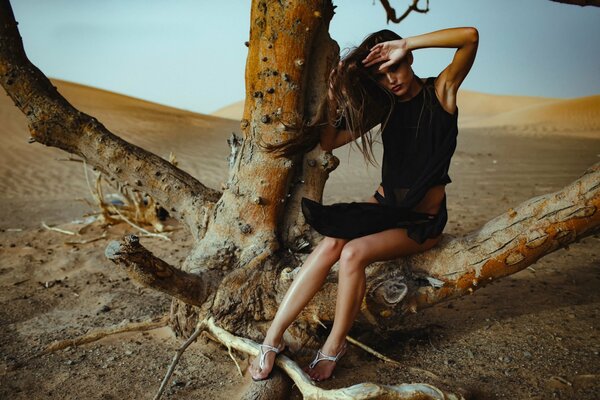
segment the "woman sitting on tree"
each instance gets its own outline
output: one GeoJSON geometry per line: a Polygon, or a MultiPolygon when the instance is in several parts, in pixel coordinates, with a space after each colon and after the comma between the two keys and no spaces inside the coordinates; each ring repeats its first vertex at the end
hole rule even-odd
{"type": "Polygon", "coordinates": [[[478,44],[478,31],[474,28],[446,29],[404,39],[390,30],[384,30],[371,34],[359,46],[348,53],[330,75],[329,104],[329,121],[319,135],[321,147],[329,151],[362,137],[360,150],[368,162],[373,158],[371,129],[379,123],[384,148],[381,184],[367,202],[339,203],[325,206],[306,198],[302,198],[302,209],[307,222],[324,237],[307,258],[284,297],[261,346],[259,355],[249,369],[254,380],[267,379],[272,369],[276,355],[284,349],[283,334],[305,306],[321,288],[332,266],[339,260],[338,290],[334,322],[331,332],[315,358],[305,370],[313,380],[322,381],[331,377],[336,363],[346,351],[346,336],[360,308],[366,289],[365,268],[373,262],[390,260],[428,250],[437,244],[447,221],[445,185],[451,182],[448,170],[456,145],[458,112],[456,101],[458,90],[473,64],[478,44]],[[432,47],[457,48],[452,62],[435,77],[421,79],[412,71],[413,50],[432,47]]]}

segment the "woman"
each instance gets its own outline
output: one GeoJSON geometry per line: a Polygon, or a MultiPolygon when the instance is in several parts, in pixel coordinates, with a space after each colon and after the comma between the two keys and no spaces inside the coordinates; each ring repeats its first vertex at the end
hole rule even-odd
{"type": "Polygon", "coordinates": [[[451,182],[447,172],[456,145],[457,115],[456,94],[474,61],[478,44],[478,31],[474,28],[452,28],[403,39],[392,31],[384,30],[371,35],[345,57],[331,74],[329,98],[339,118],[332,118],[320,134],[320,145],[325,150],[330,151],[362,136],[362,151],[367,161],[372,159],[372,142],[369,130],[380,122],[384,149],[381,184],[366,203],[341,203],[324,206],[303,197],[302,208],[307,222],[325,237],[307,258],[287,292],[261,346],[260,353],[250,367],[252,378],[257,381],[268,378],[276,356],[285,347],[282,341],[284,332],[314,295],[319,291],[331,267],[339,260],[338,289],[334,322],[331,332],[313,361],[305,370],[313,380],[322,381],[330,377],[338,360],[346,350],[345,338],[359,310],[366,288],[365,269],[372,262],[390,260],[428,250],[439,241],[447,219],[445,203],[445,185],[451,182]],[[417,77],[412,68],[413,50],[430,47],[456,48],[452,62],[435,77],[424,80],[417,77]]]}

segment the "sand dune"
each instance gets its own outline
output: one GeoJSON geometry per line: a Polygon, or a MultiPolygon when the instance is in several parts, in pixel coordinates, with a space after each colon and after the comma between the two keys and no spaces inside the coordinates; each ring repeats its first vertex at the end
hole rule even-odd
{"type": "MultiPolygon", "coordinates": [[[[89,87],[57,80],[53,80],[60,93],[77,108],[96,117],[112,132],[135,144],[166,158],[173,152],[183,168],[210,186],[218,188],[226,177],[228,148],[226,140],[233,130],[239,130],[239,124],[225,119],[185,111],[89,87]]],[[[0,149],[0,194],[1,198],[29,198],[62,199],[85,196],[87,191],[81,164],[72,162],[59,162],[55,160],[69,157],[65,152],[52,148],[43,148],[39,143],[27,144],[29,134],[25,117],[2,89],[0,96],[0,134],[4,142],[0,149]]]]}
{"type": "Polygon", "coordinates": [[[550,133],[600,138],[600,95],[580,98],[563,100],[545,101],[492,115],[473,117],[463,122],[462,127],[479,128],[503,128],[525,134],[529,133],[537,135],[542,135],[550,133]]]}
{"type": "MultiPolygon", "coordinates": [[[[116,335],[93,343],[39,357],[30,357],[53,341],[77,337],[98,328],[159,317],[169,312],[170,297],[135,285],[103,255],[107,242],[138,231],[125,224],[110,228],[105,239],[78,245],[67,245],[65,235],[39,228],[41,220],[73,231],[82,226],[70,222],[83,216],[82,204],[74,199],[89,195],[80,163],[56,161],[69,156],[61,150],[26,143],[29,135],[25,118],[3,91],[0,95],[0,244],[0,338],[0,398],[20,399],[55,398],[148,398],[153,395],[172,355],[181,343],[168,330],[116,335]]],[[[565,388],[561,398],[596,399],[598,391],[597,365],[599,313],[598,246],[600,242],[596,234],[542,259],[533,267],[464,298],[427,311],[408,321],[403,333],[382,342],[380,335],[361,335],[361,340],[403,363],[403,367],[385,366],[378,360],[352,348],[333,381],[339,388],[370,380],[383,383],[427,381],[432,377],[412,371],[432,371],[458,386],[477,389],[477,398],[556,398],[558,378],[574,384],[565,388]]],[[[511,97],[466,93],[461,95],[461,122],[499,127],[461,130],[449,173],[453,181],[447,188],[449,221],[444,234],[463,235],[527,199],[562,188],[600,158],[600,141],[570,134],[574,126],[590,129],[598,136],[598,97],[568,100],[511,97]],[[552,139],[543,141],[525,134],[531,125],[552,139]]],[[[94,116],[116,134],[163,157],[174,151],[182,167],[207,185],[218,189],[227,176],[227,136],[239,130],[240,103],[232,105],[227,112],[239,111],[231,120],[193,113],[71,83],[54,81],[60,92],[79,109],[94,116]]],[[[224,350],[209,342],[190,346],[177,370],[177,384],[169,389],[176,398],[239,399],[250,378],[241,378],[224,350]]],[[[363,201],[374,192],[379,182],[381,167],[366,167],[361,155],[350,145],[333,151],[342,161],[327,182],[322,202],[363,201]]],[[[181,265],[189,249],[191,238],[184,229],[173,232],[173,242],[142,238],[153,253],[173,265],[181,265]]],[[[99,238],[105,229],[96,224],[82,235],[82,239],[99,238]]],[[[380,161],[382,148],[380,142],[374,148],[380,161]]]]}
{"type": "MultiPolygon", "coordinates": [[[[458,100],[459,110],[459,125],[463,128],[480,128],[481,133],[501,129],[510,133],[538,136],[548,134],[596,138],[600,137],[600,96],[594,96],[572,99],[558,99],[538,97],[494,95],[470,91],[460,91],[458,100]]],[[[241,101],[227,106],[215,111],[212,115],[235,120],[241,119],[245,102],[241,101]]]]}
{"type": "MultiPolygon", "coordinates": [[[[513,96],[493,95],[470,91],[459,91],[458,102],[460,109],[460,118],[478,118],[491,116],[527,107],[554,102],[557,99],[539,97],[513,96]]],[[[219,109],[210,115],[237,120],[241,119],[243,113],[244,101],[240,101],[219,109]]]]}

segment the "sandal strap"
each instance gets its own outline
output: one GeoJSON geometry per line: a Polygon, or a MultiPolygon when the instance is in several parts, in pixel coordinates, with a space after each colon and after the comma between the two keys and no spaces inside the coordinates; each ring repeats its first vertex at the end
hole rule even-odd
{"type": "Polygon", "coordinates": [[[274,352],[276,355],[278,354],[283,350],[278,347],[276,347],[269,345],[265,344],[261,344],[260,346],[259,355],[259,367],[262,369],[260,370],[264,369],[264,364],[266,355],[270,352],[274,352]]]}
{"type": "Polygon", "coordinates": [[[341,356],[342,354],[346,349],[346,344],[345,342],[341,350],[334,356],[327,355],[325,354],[320,350],[317,351],[317,354],[314,360],[309,364],[309,368],[312,369],[321,361],[325,361],[323,360],[337,362],[341,356]]]}

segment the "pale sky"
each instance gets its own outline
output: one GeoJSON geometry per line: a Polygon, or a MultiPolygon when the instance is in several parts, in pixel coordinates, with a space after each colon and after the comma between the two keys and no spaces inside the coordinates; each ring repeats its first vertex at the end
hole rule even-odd
{"type": "MultiPolygon", "coordinates": [[[[173,0],[11,0],[28,57],[48,76],[88,85],[179,108],[208,113],[244,98],[244,72],[250,23],[250,0],[173,0]]],[[[405,37],[448,27],[475,26],[480,32],[479,50],[474,67],[461,88],[488,93],[568,98],[600,94],[600,49],[596,40],[600,37],[600,8],[571,6],[544,0],[431,0],[429,14],[412,14],[399,25],[385,23],[385,14],[378,0],[339,0],[329,33],[342,47],[356,45],[371,32],[389,27],[405,37]]],[[[445,49],[415,50],[414,70],[422,77],[436,75],[451,61],[452,51],[445,49]]],[[[390,0],[400,12],[409,0],[390,0]]]]}

